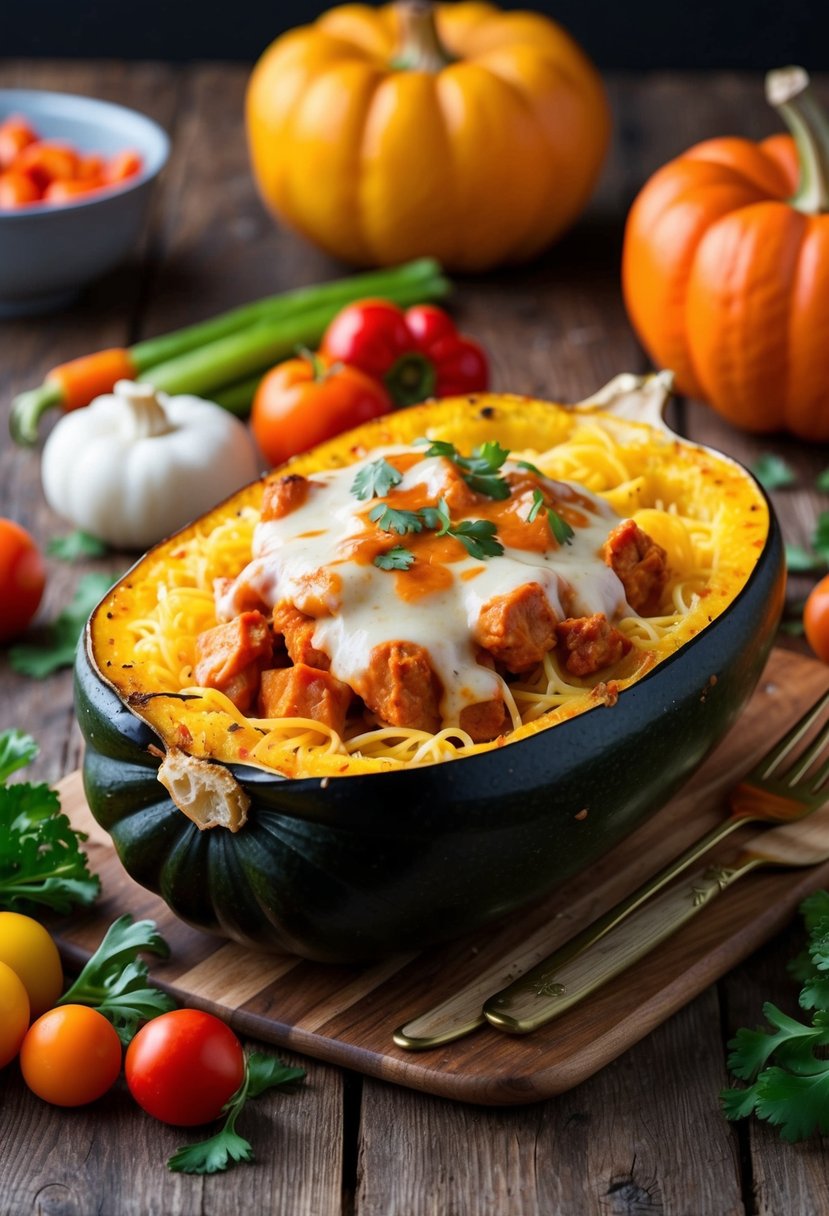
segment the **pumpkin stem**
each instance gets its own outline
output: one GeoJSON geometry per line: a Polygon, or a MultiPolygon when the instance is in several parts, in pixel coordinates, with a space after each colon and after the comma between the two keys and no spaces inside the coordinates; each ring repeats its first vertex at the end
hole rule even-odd
{"type": "Polygon", "coordinates": [[[152,385],[125,380],[115,382],[113,392],[117,399],[123,403],[125,415],[129,420],[134,438],[138,439],[159,436],[170,432],[174,429],[152,385]]]}
{"type": "Polygon", "coordinates": [[[417,70],[436,73],[454,61],[440,41],[436,25],[434,7],[428,0],[401,0],[395,7],[399,24],[399,37],[398,50],[392,62],[392,67],[398,70],[417,70]]]}
{"type": "Polygon", "coordinates": [[[791,66],[769,72],[766,77],[766,98],[782,117],[794,139],[798,155],[800,175],[797,191],[789,201],[792,206],[805,214],[816,214],[829,211],[829,119],[813,92],[808,73],[801,67],[791,66]]]}

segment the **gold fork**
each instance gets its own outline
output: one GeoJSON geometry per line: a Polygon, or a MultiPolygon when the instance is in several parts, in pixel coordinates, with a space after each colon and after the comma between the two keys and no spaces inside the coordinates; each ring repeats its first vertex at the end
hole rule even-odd
{"type": "Polygon", "coordinates": [[[480,977],[462,990],[398,1028],[393,1035],[396,1045],[411,1050],[422,1050],[449,1043],[489,1022],[521,1034],[548,1020],[546,1009],[550,1005],[554,1017],[576,1001],[561,1002],[560,980],[552,977],[563,965],[574,960],[620,926],[696,861],[737,829],[751,822],[792,823],[811,813],[829,797],[821,786],[829,770],[829,762],[816,774],[806,775],[829,739],[829,722],[825,723],[813,740],[783,773],[777,771],[808,734],[829,704],[828,689],[736,786],[729,796],[730,815],[652,878],[552,954],[537,963],[514,982],[486,999],[486,981],[491,975],[480,977]]]}
{"type": "Polygon", "coordinates": [[[494,1027],[514,1033],[528,1033],[558,1016],[645,955],[740,878],[761,866],[810,866],[829,859],[829,722],[825,723],[812,741],[782,773],[780,769],[829,703],[828,691],[730,793],[731,816],[619,905],[484,1003],[483,1014],[494,1027]],[[776,821],[782,825],[754,835],[730,865],[712,864],[665,891],[667,885],[709,849],[749,821],[776,821]]]}

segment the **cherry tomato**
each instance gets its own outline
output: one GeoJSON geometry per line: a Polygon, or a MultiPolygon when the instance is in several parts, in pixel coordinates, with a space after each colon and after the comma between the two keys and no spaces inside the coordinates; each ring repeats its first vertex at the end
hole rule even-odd
{"type": "Polygon", "coordinates": [[[19,977],[27,991],[33,1020],[49,1009],[57,1002],[63,988],[63,976],[60,958],[56,945],[47,931],[38,921],[18,913],[2,911],[0,915],[0,961],[8,965],[19,977]]]}
{"type": "Polygon", "coordinates": [[[99,1012],[86,1006],[69,1004],[49,1010],[33,1023],[26,1034],[20,1050],[20,1064],[24,1079],[31,1090],[44,1100],[58,1106],[74,1107],[92,1102],[110,1089],[119,1075],[122,1057],[120,1040],[111,1023],[99,1012]]]}
{"type": "Polygon", "coordinates": [[[24,147],[14,162],[15,171],[30,176],[41,192],[52,182],[58,180],[66,180],[74,178],[77,168],[79,157],[77,152],[69,145],[55,141],[38,140],[24,147]]]}
{"type": "Polygon", "coordinates": [[[806,637],[815,654],[823,661],[829,663],[829,574],[818,582],[808,596],[804,610],[803,620],[806,637]]]}
{"type": "Polygon", "coordinates": [[[29,1000],[24,984],[13,969],[5,963],[0,962],[0,1069],[6,1065],[17,1056],[29,1026],[30,1016],[29,1000]]]}
{"type": "Polygon", "coordinates": [[[10,640],[24,630],[33,618],[40,603],[46,580],[45,564],[34,540],[28,532],[12,520],[0,517],[0,643],[10,640]]]}
{"type": "Polygon", "coordinates": [[[136,1035],[127,1049],[125,1067],[127,1084],[134,1099],[147,1113],[164,1122],[177,1126],[194,1126],[212,1121],[219,1117],[225,1104],[242,1084],[245,1067],[242,1047],[232,1030],[216,1016],[197,1010],[183,1009],[163,1014],[147,1023],[136,1035]]]}
{"type": "Polygon", "coordinates": [[[391,400],[383,386],[362,371],[347,365],[332,363],[318,356],[294,358],[276,366],[263,378],[254,398],[251,416],[253,434],[264,457],[274,465],[360,424],[391,411],[391,400]]]}
{"type": "Polygon", "coordinates": [[[0,209],[7,210],[29,205],[40,200],[40,194],[30,176],[10,170],[0,175],[0,209]]]}
{"type": "Polygon", "coordinates": [[[80,181],[94,181],[99,187],[103,184],[105,164],[104,157],[98,154],[80,154],[76,172],[76,179],[80,181]]]}
{"type": "Polygon", "coordinates": [[[102,188],[104,182],[92,180],[55,180],[46,187],[43,196],[43,200],[48,203],[57,204],[77,201],[80,198],[102,188]]]}
{"type": "Polygon", "coordinates": [[[0,125],[0,168],[9,168],[23,148],[36,140],[37,135],[26,119],[20,115],[10,115],[0,125]]]}
{"type": "Polygon", "coordinates": [[[140,153],[133,149],[125,149],[111,157],[105,169],[103,176],[107,184],[114,184],[122,182],[140,172],[143,166],[143,161],[140,153]]]}

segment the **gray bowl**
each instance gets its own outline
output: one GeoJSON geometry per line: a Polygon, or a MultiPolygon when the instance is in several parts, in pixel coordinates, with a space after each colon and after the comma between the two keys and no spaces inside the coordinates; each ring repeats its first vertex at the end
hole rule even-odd
{"type": "Polygon", "coordinates": [[[154,181],[166,162],[169,151],[169,137],[152,119],[119,105],[77,95],[23,89],[0,89],[0,121],[15,112],[24,115],[44,139],[67,140],[84,151],[111,155],[128,147],[139,151],[145,163],[141,172],[121,185],[60,205],[34,204],[11,211],[0,211],[0,317],[53,310],[69,303],[83,286],[115,266],[134,248],[141,231],[154,181]]]}

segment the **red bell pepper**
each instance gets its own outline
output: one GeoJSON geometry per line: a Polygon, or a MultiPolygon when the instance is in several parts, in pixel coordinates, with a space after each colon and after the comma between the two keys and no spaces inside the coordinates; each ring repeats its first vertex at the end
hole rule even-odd
{"type": "Polygon", "coordinates": [[[417,305],[404,311],[392,303],[378,299],[370,299],[347,306],[332,321],[322,339],[321,352],[328,358],[355,366],[384,384],[395,406],[407,406],[430,398],[464,394],[487,389],[489,376],[487,356],[479,345],[458,332],[453,321],[443,310],[431,305],[417,305]]]}

